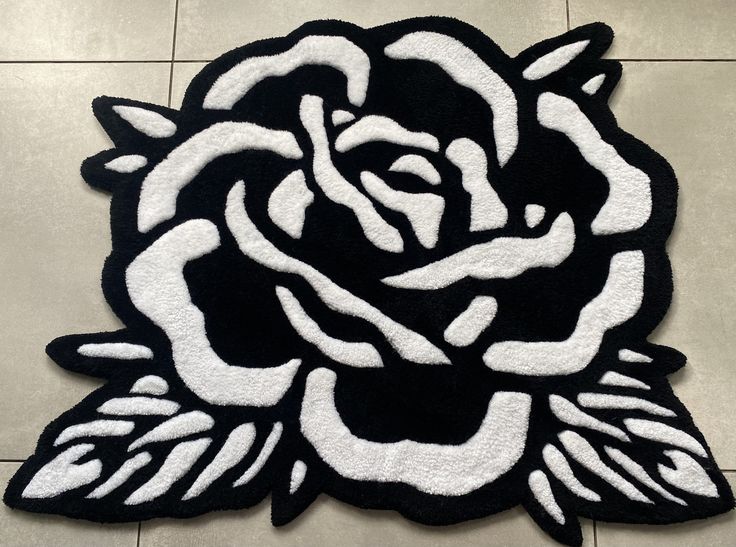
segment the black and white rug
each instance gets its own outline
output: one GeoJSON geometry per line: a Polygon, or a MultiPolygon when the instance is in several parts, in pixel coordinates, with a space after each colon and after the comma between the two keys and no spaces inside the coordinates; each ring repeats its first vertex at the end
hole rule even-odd
{"type": "Polygon", "coordinates": [[[362,508],[392,509],[422,524],[447,524],[483,517],[521,504],[549,535],[574,546],[582,542],[578,516],[606,521],[667,524],[722,513],[733,507],[733,496],[706,443],[664,377],[684,365],[684,355],[646,340],[671,303],[672,281],[665,243],[675,218],[677,184],[669,164],[647,146],[618,128],[606,102],[622,72],[619,63],[600,59],[613,37],[605,24],[590,24],[538,44],[512,59],[479,30],[451,18],[421,18],[368,29],[334,21],[311,21],[288,36],[245,45],[209,64],[191,83],[180,111],[121,98],[99,97],[92,109],[116,146],[86,160],[81,169],[88,184],[111,192],[112,253],[103,267],[102,282],[107,300],[127,328],[117,332],[63,336],[48,345],[48,354],[64,368],[108,379],[108,383],[46,427],[35,452],[12,479],[3,499],[14,508],[107,522],[196,515],[213,510],[249,507],[271,495],[274,525],[290,522],[322,492],[362,508]]]}

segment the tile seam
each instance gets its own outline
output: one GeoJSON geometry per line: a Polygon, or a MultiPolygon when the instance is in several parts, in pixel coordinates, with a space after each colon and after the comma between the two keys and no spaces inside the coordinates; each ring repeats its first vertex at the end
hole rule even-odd
{"type": "Polygon", "coordinates": [[[174,19],[173,23],[172,44],[170,63],[170,68],[168,92],[167,106],[171,106],[172,91],[173,83],[173,76],[175,59],[176,51],[176,42],[178,19],[178,10],[179,0],[176,0],[175,5],[174,19]]]}

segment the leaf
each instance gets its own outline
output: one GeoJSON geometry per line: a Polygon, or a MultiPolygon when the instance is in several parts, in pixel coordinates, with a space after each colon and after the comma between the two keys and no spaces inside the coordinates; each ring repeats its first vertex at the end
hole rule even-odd
{"type": "Polygon", "coordinates": [[[50,425],[42,436],[35,454],[25,463],[11,481],[5,495],[5,504],[25,510],[60,514],[102,521],[129,521],[152,516],[186,516],[223,508],[247,507],[261,501],[271,488],[268,471],[271,457],[279,442],[283,425],[266,421],[239,421],[233,408],[213,407],[201,411],[202,403],[190,398],[172,381],[172,385],[160,376],[148,375],[103,387],[50,425]]]}
{"type": "MultiPolygon", "coordinates": [[[[540,471],[549,482],[548,490],[538,474],[526,506],[540,526],[561,541],[576,544],[574,531],[569,529],[569,523],[579,516],[606,521],[659,524],[677,522],[719,514],[733,508],[734,498],[705,441],[682,404],[674,395],[665,379],[651,376],[651,370],[638,375],[635,363],[621,363],[620,369],[627,371],[624,380],[618,370],[605,371],[602,375],[606,380],[585,393],[565,393],[565,397],[554,395],[550,396],[550,411],[561,421],[559,431],[544,447],[540,471]],[[564,522],[559,518],[558,511],[564,515],[564,522]]],[[[642,360],[638,365],[642,372],[658,364],[642,360]]]]}
{"type": "Polygon", "coordinates": [[[592,97],[605,103],[621,77],[621,66],[619,62],[601,58],[612,42],[613,32],[607,25],[600,23],[592,23],[571,30],[557,37],[539,42],[526,49],[517,56],[516,61],[520,71],[526,80],[533,83],[539,81],[548,87],[560,86],[565,94],[573,93],[583,100],[592,97]]]}

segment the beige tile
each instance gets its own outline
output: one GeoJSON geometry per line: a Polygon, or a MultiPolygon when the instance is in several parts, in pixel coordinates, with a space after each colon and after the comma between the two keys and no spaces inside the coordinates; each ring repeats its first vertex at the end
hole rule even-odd
{"type": "Polygon", "coordinates": [[[514,54],[535,42],[566,31],[565,0],[499,0],[491,2],[484,0],[414,0],[407,2],[392,0],[249,0],[179,0],[176,59],[210,60],[233,48],[258,39],[284,35],[307,21],[317,19],[341,19],[365,26],[373,26],[405,18],[430,15],[445,15],[458,18],[476,26],[488,34],[510,54],[514,54]]]}
{"type": "MultiPolygon", "coordinates": [[[[143,522],[141,530],[140,547],[159,547],[173,545],[180,547],[208,545],[226,546],[255,545],[262,547],[276,546],[341,547],[348,544],[355,547],[383,547],[408,546],[415,547],[486,546],[490,544],[508,546],[535,546],[556,544],[538,528],[522,509],[518,508],[488,518],[448,527],[429,527],[410,522],[393,512],[357,509],[322,495],[304,514],[285,527],[275,529],[270,522],[270,503],[266,501],[249,510],[222,512],[187,520],[160,520],[143,522]]],[[[593,547],[592,521],[583,520],[584,546],[593,547]]]]}
{"type": "Polygon", "coordinates": [[[21,60],[159,60],[170,59],[171,53],[175,0],[126,0],[122,2],[117,0],[0,0],[0,61],[21,60]]]}
{"type": "MultiPolygon", "coordinates": [[[[33,546],[76,547],[83,545],[97,546],[136,547],[138,523],[118,524],[99,524],[62,517],[29,513],[11,509],[0,503],[0,545],[7,547],[33,546]]],[[[0,463],[0,487],[4,490],[9,480],[18,468],[20,464],[10,463],[0,463]]]]}
{"type": "Polygon", "coordinates": [[[710,59],[736,59],[736,4],[731,0],[678,0],[656,1],[626,0],[569,0],[570,20],[572,26],[598,21],[607,22],[614,30],[616,36],[610,55],[616,58],[643,59],[691,59],[695,58],[710,59]]]}
{"type": "Polygon", "coordinates": [[[171,98],[171,106],[174,108],[180,108],[184,95],[189,84],[196,74],[198,74],[207,63],[201,62],[189,62],[185,63],[179,62],[174,64],[173,72],[171,98]]]}
{"type": "Polygon", "coordinates": [[[612,107],[621,125],[667,158],[678,176],[680,188],[678,218],[669,246],[674,272],[675,291],[672,307],[665,321],[652,337],[653,341],[673,346],[689,356],[689,365],[672,377],[675,390],[690,410],[713,450],[721,468],[736,469],[736,438],[734,434],[733,417],[736,413],[736,368],[733,363],[736,345],[733,327],[736,322],[736,292],[733,285],[736,278],[736,214],[736,167],[733,162],[736,152],[736,62],[673,63],[625,63],[622,82],[613,99],[612,107]]]}
{"type": "MultiPolygon", "coordinates": [[[[613,524],[597,522],[597,547],[606,547],[732,547],[736,542],[736,513],[732,511],[709,519],[662,526],[613,524]]],[[[736,490],[736,473],[726,473],[732,489],[736,490]]]]}
{"type": "Polygon", "coordinates": [[[0,64],[0,166],[0,300],[4,309],[0,317],[0,373],[4,379],[0,408],[0,459],[23,459],[33,451],[38,434],[49,421],[81,399],[97,382],[62,370],[45,357],[44,346],[54,338],[67,333],[114,329],[119,325],[105,303],[100,286],[100,271],[110,249],[108,196],[85,185],[78,172],[82,159],[111,146],[92,114],[90,103],[94,96],[105,94],[161,103],[167,102],[169,64],[100,64],[0,64]]]}

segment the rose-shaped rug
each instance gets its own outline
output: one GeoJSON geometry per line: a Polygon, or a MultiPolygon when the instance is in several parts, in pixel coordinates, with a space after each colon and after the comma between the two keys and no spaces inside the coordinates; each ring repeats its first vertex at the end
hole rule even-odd
{"type": "Polygon", "coordinates": [[[733,496],[706,443],[664,377],[684,365],[684,355],[645,340],[669,307],[673,282],[664,246],[675,217],[677,185],[670,166],[647,146],[618,128],[606,102],[622,72],[619,63],[600,59],[613,37],[605,24],[590,24],[538,44],[512,59],[477,29],[448,18],[421,18],[368,29],[334,21],[310,22],[286,37],[257,42],[232,51],[206,66],[190,85],[180,111],[124,99],[99,97],[92,108],[116,146],[85,161],[81,170],[88,184],[111,192],[112,251],[101,275],[106,298],[127,328],[117,332],[64,336],[48,345],[48,354],[64,368],[108,379],[108,383],[48,426],[35,451],[9,484],[4,500],[11,507],[101,521],[193,516],[212,510],[249,507],[271,494],[274,525],[290,522],[322,492],[360,507],[392,509],[419,523],[446,524],[482,517],[521,504],[544,530],[561,542],[577,545],[582,541],[577,515],[611,522],[668,523],[714,515],[733,508],[733,496]]]}

